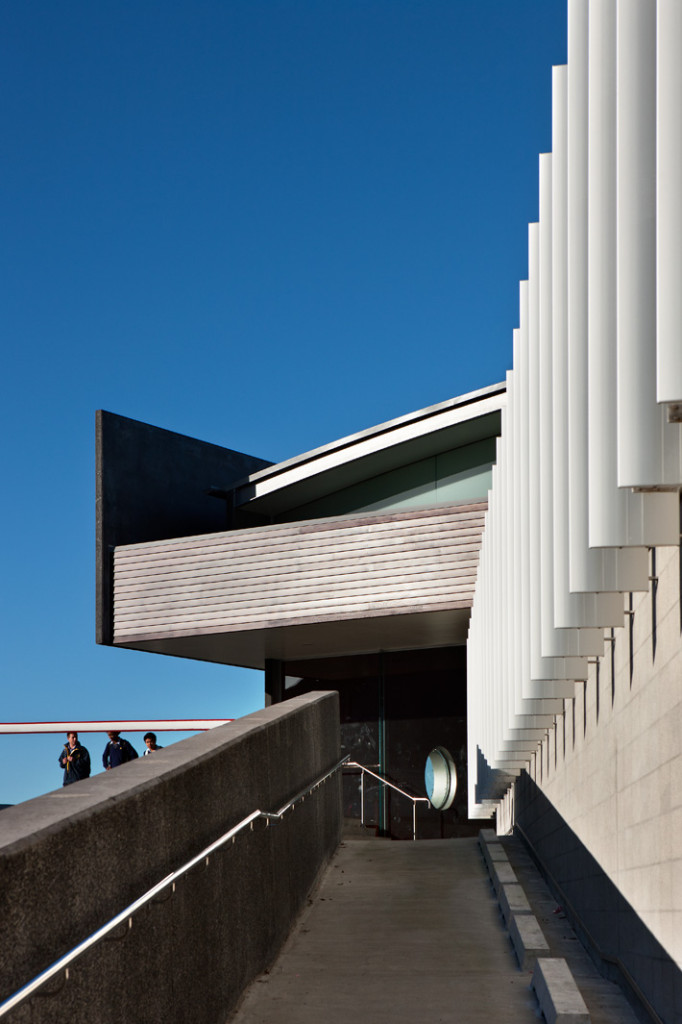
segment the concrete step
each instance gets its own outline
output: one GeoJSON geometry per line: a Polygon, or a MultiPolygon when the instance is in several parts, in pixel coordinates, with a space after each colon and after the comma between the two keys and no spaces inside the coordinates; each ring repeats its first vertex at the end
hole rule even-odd
{"type": "Polygon", "coordinates": [[[386,837],[380,836],[378,828],[374,826],[368,827],[362,825],[359,819],[353,818],[344,818],[342,829],[342,841],[357,840],[384,839],[384,841],[391,841],[386,837]]]}

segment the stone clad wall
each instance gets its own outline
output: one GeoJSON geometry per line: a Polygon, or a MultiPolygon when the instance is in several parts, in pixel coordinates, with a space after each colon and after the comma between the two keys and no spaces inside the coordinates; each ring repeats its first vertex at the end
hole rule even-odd
{"type": "Polygon", "coordinates": [[[601,953],[622,963],[663,1020],[682,1019],[682,655],[680,608],[680,556],[677,547],[656,550],[657,589],[633,597],[632,635],[629,625],[614,631],[614,644],[607,629],[604,656],[591,666],[588,682],[576,684],[576,694],[533,758],[529,773],[522,773],[499,816],[515,820],[525,832],[540,860],[558,883],[585,928],[584,938],[601,953]]]}
{"type": "MultiPolygon", "coordinates": [[[[0,1002],[12,993],[255,809],[274,811],[340,759],[338,694],[318,692],[288,701],[171,746],[149,757],[0,812],[0,1002]]],[[[74,1024],[125,1020],[125,1024],[222,1023],[243,989],[275,957],[317,876],[339,843],[340,831],[340,775],[335,775],[278,823],[268,827],[261,820],[179,880],[174,893],[168,890],[73,965],[65,982],[63,974],[27,1003],[10,1013],[9,1022],[50,1022],[65,1016],[74,1024]]]]}

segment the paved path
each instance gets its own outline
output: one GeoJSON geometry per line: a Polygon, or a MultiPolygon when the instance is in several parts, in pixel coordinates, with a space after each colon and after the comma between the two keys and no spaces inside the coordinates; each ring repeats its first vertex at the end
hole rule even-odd
{"type": "Polygon", "coordinates": [[[251,986],[231,1021],[238,1024],[415,1024],[442,1022],[468,1024],[538,1024],[537,1002],[529,987],[529,978],[519,970],[475,838],[410,842],[382,840],[349,841],[341,845],[331,865],[275,964],[251,986]]]}

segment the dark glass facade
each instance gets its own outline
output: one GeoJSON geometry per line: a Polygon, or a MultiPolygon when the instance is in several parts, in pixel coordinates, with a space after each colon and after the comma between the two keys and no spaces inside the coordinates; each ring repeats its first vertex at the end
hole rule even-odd
{"type": "Polygon", "coordinates": [[[276,521],[285,522],[348,514],[354,512],[376,512],[388,510],[400,510],[468,501],[485,500],[492,481],[492,469],[496,454],[496,438],[493,436],[377,475],[373,475],[360,482],[333,492],[306,504],[291,509],[276,517],[276,521]]]}
{"type": "MultiPolygon", "coordinates": [[[[316,689],[336,689],[340,696],[342,752],[417,796],[425,796],[424,771],[427,758],[433,747],[444,746],[451,752],[457,768],[458,788],[454,803],[447,811],[439,812],[417,803],[417,833],[419,838],[444,838],[477,834],[481,824],[467,819],[466,750],[466,647],[461,646],[282,663],[284,689],[281,695],[286,699],[316,689]]],[[[412,838],[412,803],[403,796],[365,778],[365,823],[379,833],[399,840],[412,838]]],[[[348,772],[344,778],[344,816],[351,820],[360,818],[360,774],[348,772]]]]}

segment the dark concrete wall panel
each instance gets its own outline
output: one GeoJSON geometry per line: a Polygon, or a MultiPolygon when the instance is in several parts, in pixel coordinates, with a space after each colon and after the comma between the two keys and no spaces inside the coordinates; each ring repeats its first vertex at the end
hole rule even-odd
{"type": "Polygon", "coordinates": [[[108,412],[99,410],[96,415],[97,621],[97,643],[112,643],[111,610],[111,554],[113,546],[221,531],[228,527],[226,500],[208,494],[211,489],[228,492],[236,482],[271,464],[267,461],[108,412]]]}
{"type": "MultiPolygon", "coordinates": [[[[175,869],[255,809],[275,810],[339,759],[339,714],[337,693],[317,693],[274,706],[103,774],[1,812],[0,871],[0,1001],[6,998],[175,869]]],[[[266,828],[262,821],[196,867],[150,905],[73,965],[67,982],[61,977],[35,998],[9,1015],[9,1022],[51,1022],[66,1015],[71,1024],[116,1021],[138,1024],[222,1024],[243,989],[274,957],[323,865],[338,845],[340,833],[340,777],[334,776],[279,823],[266,828]]]]}

